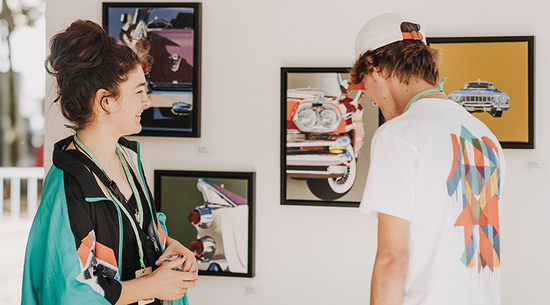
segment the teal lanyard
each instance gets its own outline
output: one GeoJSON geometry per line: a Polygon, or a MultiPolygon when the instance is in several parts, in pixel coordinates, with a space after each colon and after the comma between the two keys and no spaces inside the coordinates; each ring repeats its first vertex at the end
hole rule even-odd
{"type": "Polygon", "coordinates": [[[403,113],[405,113],[415,101],[422,97],[431,93],[439,92],[443,92],[443,85],[447,78],[446,76],[440,83],[438,87],[436,88],[428,89],[417,94],[410,100],[403,111],[403,113]]]}
{"type": "MultiPolygon", "coordinates": [[[[111,191],[107,186],[107,189],[113,200],[120,208],[124,212],[128,219],[130,223],[135,234],[136,240],[138,247],[139,261],[142,269],[145,268],[144,259],[143,248],[139,234],[135,223],[132,219],[132,217],[124,206],[111,191]]],[[[125,160],[117,147],[116,152],[123,167],[128,181],[129,181],[133,193],[136,200],[139,212],[139,222],[141,228],[143,221],[143,215],[140,197],[134,182],[131,174],[125,160]]],[[[96,157],[86,145],[78,139],[77,135],[75,133],[74,138],[75,142],[94,162],[100,169],[102,169],[96,157]]]]}
{"type": "Polygon", "coordinates": [[[136,199],[138,211],[139,215],[137,219],[141,228],[143,229],[143,210],[141,200],[141,196],[140,196],[136,186],[132,175],[130,171],[127,163],[123,157],[120,151],[117,146],[116,151],[116,152],[122,165],[126,175],[128,181],[130,185],[135,198],[136,199]]]}

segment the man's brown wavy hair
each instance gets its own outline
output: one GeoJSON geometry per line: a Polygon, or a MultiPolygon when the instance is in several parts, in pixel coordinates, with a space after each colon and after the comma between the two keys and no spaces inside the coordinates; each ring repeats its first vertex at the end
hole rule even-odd
{"type": "MultiPolygon", "coordinates": [[[[387,45],[374,50],[369,50],[363,53],[354,64],[351,71],[352,85],[359,83],[368,75],[372,73],[377,66],[386,78],[395,77],[399,79],[401,83],[408,84],[412,77],[417,77],[424,80],[430,84],[436,86],[439,82],[439,51],[428,46],[419,40],[402,40],[387,45]]],[[[414,23],[404,22],[401,25],[401,32],[411,32],[420,30],[420,25],[414,23]]]]}

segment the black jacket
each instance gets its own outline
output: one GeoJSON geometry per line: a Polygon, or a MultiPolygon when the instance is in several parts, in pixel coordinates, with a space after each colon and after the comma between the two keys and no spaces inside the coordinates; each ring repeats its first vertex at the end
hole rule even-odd
{"type": "MultiPolygon", "coordinates": [[[[70,136],[56,143],[54,147],[53,164],[45,180],[40,206],[33,222],[27,246],[24,271],[22,304],[115,304],[121,294],[122,246],[122,217],[126,217],[119,207],[103,192],[93,174],[78,160],[65,151],[74,138],[70,136]]],[[[139,143],[121,138],[118,144],[119,149],[140,182],[136,187],[141,187],[148,200],[149,211],[143,211],[151,213],[151,222],[143,225],[148,237],[152,237],[163,252],[166,242],[166,229],[164,225],[164,215],[156,212],[152,196],[144,176],[140,158],[139,143]]]]}

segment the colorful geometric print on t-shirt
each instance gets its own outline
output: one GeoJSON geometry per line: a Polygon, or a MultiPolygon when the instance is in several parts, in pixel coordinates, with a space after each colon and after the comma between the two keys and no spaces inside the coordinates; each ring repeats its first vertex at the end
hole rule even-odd
{"type": "Polygon", "coordinates": [[[447,187],[449,196],[455,195],[456,202],[461,204],[462,211],[455,222],[454,227],[463,227],[464,233],[465,250],[461,258],[462,263],[469,268],[478,267],[478,272],[487,267],[492,271],[500,265],[500,256],[499,215],[498,210],[500,194],[500,168],[498,148],[491,139],[486,137],[476,138],[462,125],[460,137],[451,133],[454,155],[452,168],[447,181],[447,187]]]}

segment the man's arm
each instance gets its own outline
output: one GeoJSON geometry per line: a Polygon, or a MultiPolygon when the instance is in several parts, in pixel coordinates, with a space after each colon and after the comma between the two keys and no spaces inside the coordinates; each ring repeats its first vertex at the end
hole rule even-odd
{"type": "Polygon", "coordinates": [[[403,301],[404,289],[407,273],[409,256],[408,255],[409,221],[396,217],[380,213],[378,227],[378,245],[371,285],[371,305],[401,305],[403,301]]]}

